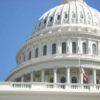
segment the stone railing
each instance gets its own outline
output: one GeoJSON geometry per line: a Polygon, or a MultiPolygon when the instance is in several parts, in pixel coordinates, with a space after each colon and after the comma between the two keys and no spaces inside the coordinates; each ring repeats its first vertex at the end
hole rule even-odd
{"type": "Polygon", "coordinates": [[[15,90],[18,91],[27,90],[25,91],[29,90],[27,91],[31,90],[29,91],[33,90],[32,91],[38,90],[36,91],[50,91],[48,90],[53,91],[60,91],[58,90],[63,91],[80,91],[80,92],[84,91],[85,93],[85,91],[92,92],[100,92],[100,83],[99,85],[89,84],[73,84],[69,83],[71,84],[63,83],[55,83],[57,84],[53,83],[46,83],[38,82],[40,83],[34,82],[28,82],[30,83],[26,82],[28,83],[22,82],[24,83],[16,82],[0,82],[0,91],[14,90],[15,92],[15,90]]]}

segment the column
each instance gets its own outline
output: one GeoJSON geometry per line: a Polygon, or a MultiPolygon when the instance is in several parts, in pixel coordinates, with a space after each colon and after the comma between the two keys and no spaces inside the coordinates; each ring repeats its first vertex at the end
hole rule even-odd
{"type": "Polygon", "coordinates": [[[66,82],[69,83],[70,83],[70,68],[68,66],[66,69],[66,82]]]}
{"type": "Polygon", "coordinates": [[[57,42],[57,54],[61,54],[61,46],[60,39],[58,39],[57,42]]]}
{"type": "Polygon", "coordinates": [[[53,72],[54,70],[54,83],[57,83],[57,68],[54,68],[53,72]]]}
{"type": "Polygon", "coordinates": [[[92,40],[88,39],[87,51],[87,54],[91,55],[92,47],[91,49],[92,45],[91,47],[91,41],[92,40]]]}
{"type": "MultiPolygon", "coordinates": [[[[41,43],[39,44],[39,58],[43,54],[41,53],[41,49],[43,49],[41,48],[41,43]]],[[[41,42],[41,41],[40,41],[41,42]]]]}
{"type": "Polygon", "coordinates": [[[93,84],[96,84],[96,69],[93,69],[93,84]]]}
{"type": "Polygon", "coordinates": [[[50,55],[50,49],[51,51],[50,45],[50,41],[48,41],[47,44],[47,55],[50,55]]]}
{"type": "Polygon", "coordinates": [[[21,82],[24,82],[24,75],[22,75],[21,78],[21,82]]]}
{"type": "Polygon", "coordinates": [[[41,82],[44,82],[44,72],[45,74],[44,69],[42,69],[41,74],[41,82]]]}
{"type": "Polygon", "coordinates": [[[77,53],[80,54],[82,53],[81,47],[82,48],[81,42],[81,38],[78,38],[77,45],[78,49],[77,47],[77,53]]]}
{"type": "Polygon", "coordinates": [[[34,80],[34,73],[32,71],[30,75],[31,79],[30,77],[30,82],[33,82],[34,80]]]}
{"type": "Polygon", "coordinates": [[[67,48],[66,49],[68,54],[73,52],[72,51],[71,41],[68,39],[67,42],[67,47],[66,45],[67,48]]]}
{"type": "Polygon", "coordinates": [[[97,51],[99,57],[100,55],[100,41],[98,41],[98,47],[97,45],[98,50],[97,51]]]}
{"type": "Polygon", "coordinates": [[[67,85],[66,83],[66,89],[69,89],[70,83],[69,85],[70,81],[70,68],[68,67],[66,67],[66,81],[67,85]]]}

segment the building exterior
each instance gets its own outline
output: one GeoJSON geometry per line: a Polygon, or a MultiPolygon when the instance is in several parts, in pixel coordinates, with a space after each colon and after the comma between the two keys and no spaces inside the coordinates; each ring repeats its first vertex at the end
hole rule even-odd
{"type": "Polygon", "coordinates": [[[51,9],[42,16],[35,25],[30,37],[28,39],[21,47],[18,51],[16,57],[16,61],[18,65],[12,70],[5,80],[7,82],[1,82],[0,85],[0,100],[36,100],[34,99],[39,100],[43,99],[44,100],[48,99],[63,100],[100,100],[100,13],[96,10],[95,9],[90,7],[82,0],[63,0],[59,5],[51,9]],[[80,62],[81,67],[83,67],[87,76],[87,83],[83,78],[83,74],[80,74],[79,57],[81,64],[80,62]]]}

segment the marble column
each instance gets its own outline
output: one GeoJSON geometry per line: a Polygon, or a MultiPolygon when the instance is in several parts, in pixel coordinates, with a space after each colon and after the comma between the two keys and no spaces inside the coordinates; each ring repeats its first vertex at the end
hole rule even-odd
{"type": "Polygon", "coordinates": [[[50,45],[50,41],[48,41],[47,44],[47,55],[50,55],[50,48],[51,50],[50,45]]]}
{"type": "Polygon", "coordinates": [[[44,76],[45,72],[44,69],[42,69],[41,74],[41,82],[44,82],[44,76]]]}
{"type": "Polygon", "coordinates": [[[24,82],[24,75],[22,75],[21,78],[21,82],[24,82]]]}
{"type": "Polygon", "coordinates": [[[66,83],[70,83],[70,68],[68,66],[66,69],[66,83]]]}
{"type": "Polygon", "coordinates": [[[96,69],[93,69],[93,83],[96,84],[96,69]]]}
{"type": "Polygon", "coordinates": [[[54,83],[57,83],[57,68],[54,68],[53,72],[54,70],[54,83]]]}
{"type": "Polygon", "coordinates": [[[35,73],[31,72],[30,77],[30,82],[33,82],[34,80],[34,74],[35,73]]]}

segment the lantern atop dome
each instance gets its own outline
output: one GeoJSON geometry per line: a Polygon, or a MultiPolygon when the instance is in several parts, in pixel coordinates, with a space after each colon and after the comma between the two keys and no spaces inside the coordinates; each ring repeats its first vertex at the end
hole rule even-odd
{"type": "Polygon", "coordinates": [[[63,4],[70,2],[78,2],[82,3],[84,1],[82,0],[63,0],[60,4],[60,5],[63,4]]]}

